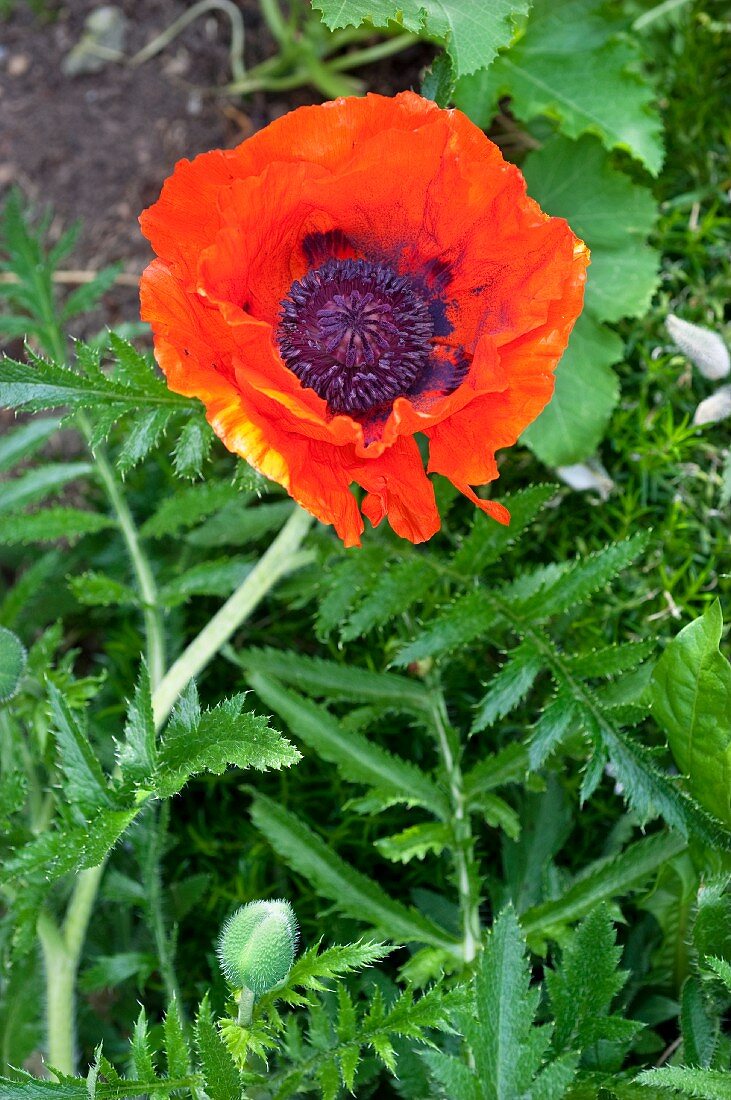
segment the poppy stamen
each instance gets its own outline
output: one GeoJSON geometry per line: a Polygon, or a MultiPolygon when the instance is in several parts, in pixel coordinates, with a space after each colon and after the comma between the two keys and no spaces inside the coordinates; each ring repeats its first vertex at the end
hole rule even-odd
{"type": "Polygon", "coordinates": [[[362,415],[392,403],[399,396],[407,393],[427,365],[431,353],[434,328],[427,301],[408,277],[399,275],[386,264],[350,259],[332,259],[293,283],[283,303],[278,332],[279,347],[286,365],[302,382],[323,398],[332,414],[362,415]]]}

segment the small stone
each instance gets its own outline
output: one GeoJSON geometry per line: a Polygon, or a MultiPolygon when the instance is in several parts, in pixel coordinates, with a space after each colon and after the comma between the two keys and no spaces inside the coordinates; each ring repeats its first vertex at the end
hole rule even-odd
{"type": "Polygon", "coordinates": [[[13,54],[9,59],[7,65],[7,70],[10,77],[19,77],[24,75],[30,67],[30,57],[26,54],[13,54]]]}
{"type": "Polygon", "coordinates": [[[62,62],[62,71],[69,76],[76,76],[100,71],[111,62],[118,62],[124,58],[123,48],[127,27],[127,20],[121,9],[112,5],[106,5],[93,10],[86,19],[82,36],[75,46],[71,49],[62,62]]]}

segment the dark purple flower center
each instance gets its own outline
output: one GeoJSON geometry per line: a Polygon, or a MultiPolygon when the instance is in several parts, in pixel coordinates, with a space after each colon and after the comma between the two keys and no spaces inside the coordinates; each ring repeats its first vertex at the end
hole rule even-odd
{"type": "Polygon", "coordinates": [[[408,277],[401,276],[386,265],[363,260],[331,259],[293,283],[283,303],[278,330],[279,349],[286,364],[301,381],[326,401],[331,412],[357,416],[387,405],[410,389],[429,361],[434,327],[427,302],[408,277]]]}

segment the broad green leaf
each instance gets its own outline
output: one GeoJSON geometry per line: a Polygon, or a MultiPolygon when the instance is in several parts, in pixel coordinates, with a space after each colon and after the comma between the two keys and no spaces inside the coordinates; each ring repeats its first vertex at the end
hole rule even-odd
{"type": "Polygon", "coordinates": [[[280,734],[269,727],[265,718],[243,711],[244,694],[224,700],[213,708],[201,712],[195,686],[191,684],[175,709],[158,747],[158,765],[154,780],[156,793],[161,797],[170,797],[180,791],[191,776],[204,772],[222,774],[228,766],[265,770],[291,766],[301,758],[299,752],[280,734]]]}
{"type": "Polygon", "coordinates": [[[711,1016],[700,981],[691,975],[684,984],[681,996],[681,1026],[683,1041],[683,1061],[693,1066],[708,1067],[711,1063],[718,1039],[718,1021],[711,1016]]]}
{"type": "Polygon", "coordinates": [[[512,113],[525,122],[542,115],[552,120],[571,139],[589,132],[598,136],[607,149],[622,148],[642,162],[654,176],[663,164],[662,127],[658,112],[653,108],[654,90],[639,70],[641,57],[637,38],[619,34],[622,26],[600,0],[564,0],[558,5],[550,0],[535,0],[526,33],[509,49],[502,53],[487,72],[458,83],[455,101],[481,125],[488,125],[501,96],[510,96],[512,113]]]}
{"type": "Polygon", "coordinates": [[[0,626],[0,704],[9,700],[15,695],[25,668],[27,655],[24,647],[16,635],[6,628],[0,626]]]}
{"type": "Polygon", "coordinates": [[[571,335],[567,349],[556,369],[554,394],[550,402],[537,419],[523,432],[521,439],[545,465],[554,467],[574,464],[593,454],[603,437],[619,396],[619,382],[611,366],[621,358],[623,351],[622,340],[613,332],[584,314],[578,320],[571,335]]]}
{"type": "Polygon", "coordinates": [[[549,215],[567,218],[572,229],[591,249],[591,262],[587,275],[586,310],[594,320],[614,322],[625,316],[644,315],[657,284],[659,256],[646,242],[653,229],[657,214],[656,204],[649,190],[634,183],[625,175],[613,168],[606,154],[595,140],[587,137],[575,143],[558,136],[527,158],[523,168],[530,193],[549,215]]]}
{"type": "Polygon", "coordinates": [[[447,933],[414,909],[405,906],[389,897],[376,883],[345,862],[300,820],[281,806],[264,796],[255,794],[252,810],[253,822],[281,857],[309,880],[318,893],[334,902],[341,911],[380,930],[391,940],[424,943],[454,951],[456,946],[447,933]]]}
{"type": "Polygon", "coordinates": [[[66,793],[71,804],[80,808],[86,816],[111,807],[108,783],[86,734],[67,704],[61,692],[49,680],[48,687],[51,713],[60,766],[66,777],[66,793]]]}
{"type": "Polygon", "coordinates": [[[681,772],[688,777],[690,790],[700,804],[731,829],[731,664],[719,651],[723,624],[720,604],[716,599],[703,615],[687,626],[670,643],[656,665],[651,682],[652,712],[666,733],[671,750],[681,772]]]}
{"type": "Polygon", "coordinates": [[[476,0],[404,0],[398,7],[387,0],[314,0],[313,6],[321,12],[325,23],[331,30],[367,22],[379,27],[386,27],[391,21],[398,21],[405,29],[445,43],[457,76],[471,73],[490,64],[498,50],[512,41],[515,21],[526,15],[530,7],[530,0],[493,0],[487,9],[476,0]]]}
{"type": "Polygon", "coordinates": [[[58,507],[45,509],[37,513],[29,514],[12,514],[4,516],[0,528],[0,543],[6,545],[53,542],[62,539],[72,542],[85,535],[95,533],[115,526],[115,522],[108,516],[72,508],[58,507]]]}
{"type": "Polygon", "coordinates": [[[444,792],[415,765],[389,752],[361,735],[351,731],[346,732],[334,718],[323,708],[290,692],[278,681],[260,673],[250,671],[248,679],[251,685],[267,706],[271,707],[286,721],[293,733],[325,759],[336,764],[344,776],[352,782],[364,783],[386,792],[399,800],[424,806],[437,815],[447,817],[449,809],[444,792]]]}

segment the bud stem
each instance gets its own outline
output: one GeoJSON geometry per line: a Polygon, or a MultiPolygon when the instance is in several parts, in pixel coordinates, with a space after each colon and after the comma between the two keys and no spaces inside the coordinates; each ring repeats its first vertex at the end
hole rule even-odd
{"type": "Polygon", "coordinates": [[[255,996],[254,992],[245,985],[241,990],[238,1001],[239,1008],[238,1012],[237,1023],[243,1027],[247,1027],[251,1024],[255,996]]]}

